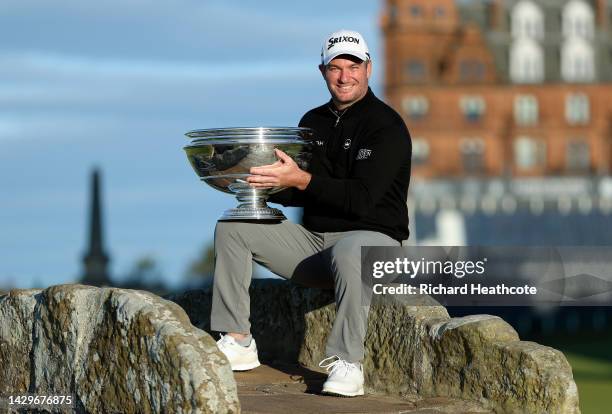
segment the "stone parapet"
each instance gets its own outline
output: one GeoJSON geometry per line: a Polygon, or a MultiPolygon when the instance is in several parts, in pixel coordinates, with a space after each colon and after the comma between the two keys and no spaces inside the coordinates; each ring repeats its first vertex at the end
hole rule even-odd
{"type": "MultiPolygon", "coordinates": [[[[579,413],[578,396],[570,365],[560,351],[531,342],[521,341],[513,328],[499,317],[487,315],[475,315],[459,318],[450,318],[444,307],[432,305],[415,306],[398,302],[373,303],[370,313],[364,365],[367,391],[374,393],[458,398],[475,401],[498,413],[579,413]]],[[[335,317],[332,291],[298,287],[288,282],[275,280],[254,280],[250,288],[252,332],[257,342],[262,359],[272,362],[298,361],[307,368],[316,369],[319,361],[324,358],[325,343],[335,317]]],[[[210,290],[196,290],[168,297],[184,308],[194,324],[204,330],[210,330],[209,321],[211,299],[210,290]]]]}
{"type": "Polygon", "coordinates": [[[110,288],[98,288],[80,285],[60,285],[41,290],[12,290],[0,297],[0,395],[73,395],[74,403],[71,412],[84,413],[150,413],[159,412],[186,413],[239,413],[240,409],[235,382],[229,363],[208,334],[192,326],[185,312],[176,304],[144,291],[110,288]]]}

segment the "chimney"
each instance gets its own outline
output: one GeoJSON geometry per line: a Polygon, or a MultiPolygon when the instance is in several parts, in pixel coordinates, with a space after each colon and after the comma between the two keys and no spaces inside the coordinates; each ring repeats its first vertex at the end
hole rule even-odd
{"type": "Polygon", "coordinates": [[[504,7],[503,0],[492,0],[488,5],[488,24],[490,29],[494,31],[501,31],[505,30],[504,11],[504,7]]]}
{"type": "Polygon", "coordinates": [[[601,29],[606,30],[609,24],[607,0],[596,0],[596,16],[597,26],[601,29]]]}

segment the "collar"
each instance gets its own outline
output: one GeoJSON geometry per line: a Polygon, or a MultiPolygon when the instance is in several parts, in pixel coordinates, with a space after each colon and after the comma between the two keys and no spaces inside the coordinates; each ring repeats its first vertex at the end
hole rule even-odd
{"type": "Polygon", "coordinates": [[[332,110],[329,114],[333,113],[343,118],[343,119],[350,118],[363,113],[368,104],[372,102],[376,98],[369,86],[367,91],[363,98],[341,111],[338,111],[335,106],[332,99],[328,102],[328,107],[332,110]]]}

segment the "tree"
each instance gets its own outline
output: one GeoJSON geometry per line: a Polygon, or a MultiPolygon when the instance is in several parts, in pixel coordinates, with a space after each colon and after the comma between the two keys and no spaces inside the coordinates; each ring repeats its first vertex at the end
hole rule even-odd
{"type": "Polygon", "coordinates": [[[145,255],[136,260],[130,271],[126,276],[126,284],[131,285],[137,285],[145,287],[150,286],[158,286],[163,284],[162,281],[163,278],[155,258],[149,255],[145,255]]]}
{"type": "Polygon", "coordinates": [[[211,242],[207,242],[204,246],[199,255],[188,267],[187,274],[188,279],[195,280],[209,281],[212,277],[214,272],[215,259],[214,250],[214,244],[211,242]]]}
{"type": "MultiPolygon", "coordinates": [[[[204,246],[199,255],[189,266],[186,274],[188,282],[202,282],[205,284],[211,283],[213,278],[215,263],[214,242],[207,242],[204,246]]],[[[254,262],[253,273],[253,278],[258,278],[266,274],[267,271],[261,266],[255,263],[254,262]]]]}

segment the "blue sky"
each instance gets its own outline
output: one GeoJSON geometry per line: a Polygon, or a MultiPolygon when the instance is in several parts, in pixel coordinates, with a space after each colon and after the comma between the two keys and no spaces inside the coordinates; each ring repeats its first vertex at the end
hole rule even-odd
{"type": "Polygon", "coordinates": [[[373,90],[381,95],[380,33],[377,25],[381,2],[371,0],[290,2],[272,1],[110,0],[106,2],[3,0],[0,10],[0,96],[0,287],[39,287],[75,281],[81,271],[80,260],[86,241],[88,173],[96,165],[102,169],[106,245],[112,257],[111,274],[117,278],[128,272],[135,260],[148,254],[156,258],[168,284],[182,282],[187,265],[211,239],[215,221],[224,209],[234,206],[235,200],[198,182],[181,149],[185,141],[183,133],[192,129],[228,126],[295,125],[304,111],[329,99],[317,67],[323,36],[341,27],[362,31],[372,49],[374,62],[373,90]]]}

